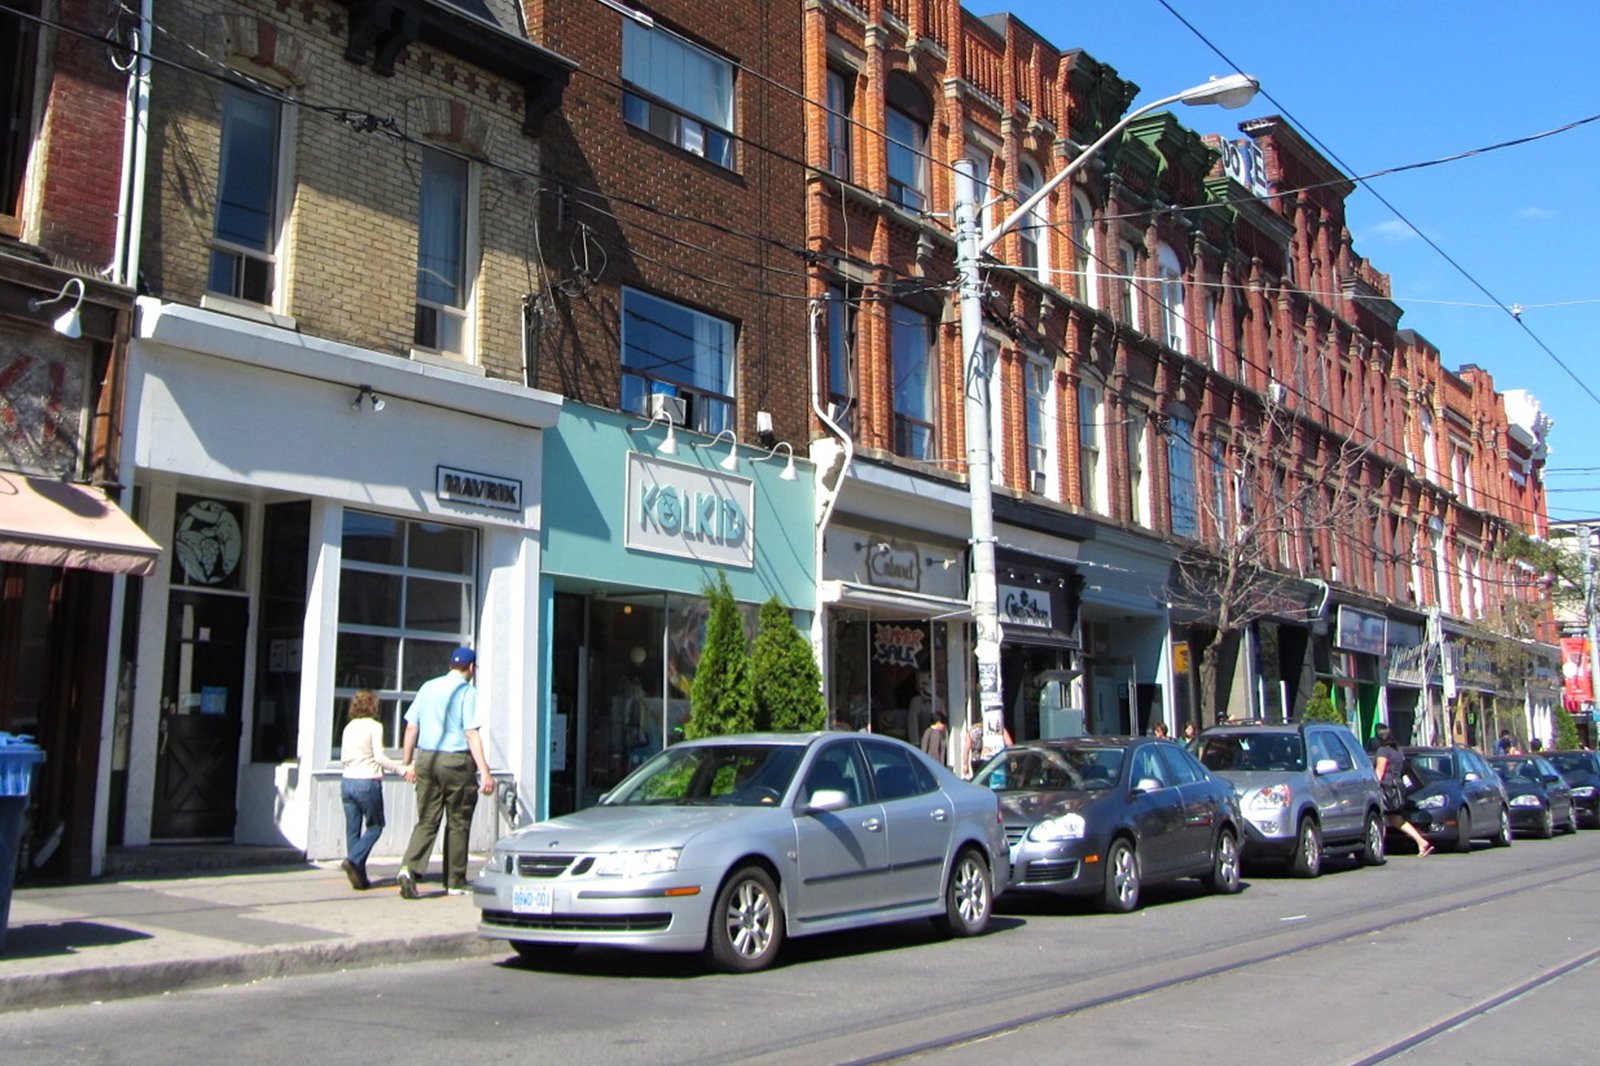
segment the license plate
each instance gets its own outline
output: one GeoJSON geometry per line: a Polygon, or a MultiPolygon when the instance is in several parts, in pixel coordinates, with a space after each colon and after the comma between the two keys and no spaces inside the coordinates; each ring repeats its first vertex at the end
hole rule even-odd
{"type": "Polygon", "coordinates": [[[512,899],[512,913],[524,914],[547,915],[552,914],[554,907],[554,894],[552,886],[543,885],[517,886],[513,888],[512,899]]]}

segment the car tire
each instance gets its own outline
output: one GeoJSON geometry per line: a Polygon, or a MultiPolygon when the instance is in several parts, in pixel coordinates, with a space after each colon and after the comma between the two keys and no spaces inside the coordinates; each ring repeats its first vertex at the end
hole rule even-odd
{"type": "Polygon", "coordinates": [[[1119,837],[1113,841],[1108,850],[1105,862],[1105,880],[1101,895],[1100,904],[1102,910],[1113,913],[1127,913],[1137,908],[1140,892],[1140,865],[1136,850],[1129,840],[1119,837]]]}
{"type": "Polygon", "coordinates": [[[1363,834],[1363,846],[1359,854],[1361,864],[1368,866],[1378,866],[1386,864],[1386,828],[1382,818],[1375,812],[1369,812],[1364,825],[1363,834]]]}
{"type": "Polygon", "coordinates": [[[1554,816],[1552,811],[1547,805],[1543,810],[1541,819],[1535,834],[1541,839],[1552,839],[1555,834],[1554,816]]]}
{"type": "Polygon", "coordinates": [[[1301,820],[1293,853],[1290,860],[1290,871],[1293,876],[1299,878],[1314,878],[1320,875],[1322,864],[1322,841],[1319,827],[1313,819],[1306,817],[1301,820]]]}
{"type": "Polygon", "coordinates": [[[759,866],[751,864],[737,868],[724,881],[716,896],[711,913],[705,955],[708,962],[714,969],[727,973],[747,973],[765,968],[777,957],[784,933],[782,909],[776,886],[769,874],[759,866]]]}
{"type": "Polygon", "coordinates": [[[1471,811],[1464,805],[1458,812],[1456,837],[1452,847],[1454,851],[1463,853],[1471,851],[1472,829],[1471,811]]]}
{"type": "Polygon", "coordinates": [[[1211,868],[1201,878],[1202,885],[1207,891],[1218,894],[1236,894],[1242,887],[1240,868],[1240,850],[1233,831],[1225,828],[1219,835],[1214,850],[1211,868]]]}
{"type": "Polygon", "coordinates": [[[522,960],[537,964],[552,964],[562,962],[570,958],[577,951],[577,945],[519,940],[511,940],[510,944],[522,960]]]}
{"type": "Polygon", "coordinates": [[[1569,807],[1569,813],[1564,832],[1568,835],[1576,834],[1578,827],[1578,817],[1575,807],[1569,807]]]}
{"type": "Polygon", "coordinates": [[[944,892],[945,914],[933,918],[934,927],[944,936],[960,938],[979,935],[987,929],[992,911],[993,889],[989,866],[976,848],[966,847],[956,856],[944,892]]]}
{"type": "Polygon", "coordinates": [[[1499,826],[1495,835],[1492,839],[1492,844],[1497,847],[1507,847],[1511,845],[1513,836],[1508,810],[1502,806],[1499,815],[1499,826]]]}

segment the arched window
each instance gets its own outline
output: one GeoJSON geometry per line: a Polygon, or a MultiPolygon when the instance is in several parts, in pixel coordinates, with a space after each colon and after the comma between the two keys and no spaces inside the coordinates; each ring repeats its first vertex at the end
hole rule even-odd
{"type": "Polygon", "coordinates": [[[1161,339],[1168,347],[1181,354],[1188,354],[1187,321],[1184,303],[1185,295],[1182,263],[1177,254],[1168,244],[1162,243],[1158,248],[1160,318],[1162,325],[1161,339]]]}
{"type": "Polygon", "coordinates": [[[1106,427],[1104,386],[1096,379],[1085,376],[1078,384],[1078,435],[1080,505],[1087,510],[1103,514],[1107,513],[1106,427]]]}
{"type": "Polygon", "coordinates": [[[889,74],[886,96],[886,114],[888,193],[892,202],[916,211],[924,210],[928,205],[928,140],[933,114],[932,103],[912,78],[899,71],[889,74]]]}
{"type": "Polygon", "coordinates": [[[1092,308],[1098,308],[1097,255],[1093,224],[1093,212],[1087,196],[1081,192],[1075,192],[1072,198],[1073,210],[1071,228],[1071,253],[1073,264],[1073,279],[1067,288],[1075,293],[1080,301],[1092,308]]]}
{"type": "MultiPolygon", "coordinates": [[[[1032,273],[1039,281],[1048,282],[1048,202],[1041,202],[1018,223],[1018,231],[1021,241],[1021,266],[1032,273]]],[[[1031,160],[1023,159],[1019,167],[1017,193],[1019,204],[1025,202],[1039,191],[1043,183],[1038,169],[1031,160]]]]}
{"type": "Polygon", "coordinates": [[[1195,538],[1199,532],[1196,494],[1194,426],[1193,418],[1186,408],[1176,407],[1169,411],[1166,429],[1171,530],[1174,535],[1195,538]]]}

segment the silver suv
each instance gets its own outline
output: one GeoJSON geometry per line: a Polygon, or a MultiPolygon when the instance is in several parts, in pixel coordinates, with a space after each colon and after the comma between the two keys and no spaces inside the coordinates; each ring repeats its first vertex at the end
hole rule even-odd
{"type": "Polygon", "coordinates": [[[1344,726],[1320,722],[1306,723],[1231,722],[1206,729],[1196,741],[1195,753],[1204,766],[1233,785],[1240,801],[1247,838],[1246,857],[1284,859],[1295,877],[1318,877],[1325,855],[1355,852],[1367,866],[1385,862],[1385,829],[1381,791],[1371,763],[1355,736],[1344,726]]]}

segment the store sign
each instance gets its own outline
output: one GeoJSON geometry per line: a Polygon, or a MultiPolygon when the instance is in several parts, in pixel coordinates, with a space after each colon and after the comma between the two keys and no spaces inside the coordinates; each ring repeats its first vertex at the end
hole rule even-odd
{"type": "Polygon", "coordinates": [[[887,540],[873,542],[867,549],[867,578],[869,583],[877,587],[916,592],[920,590],[921,581],[920,554],[919,546],[913,542],[887,540]]]}
{"type": "Polygon", "coordinates": [[[1338,609],[1335,642],[1336,646],[1348,651],[1377,656],[1385,655],[1387,644],[1387,619],[1383,616],[1341,605],[1338,609]]]}
{"type": "Polygon", "coordinates": [[[1590,667],[1590,654],[1587,638],[1581,637],[1564,637],[1560,639],[1561,667],[1564,706],[1570,711],[1595,702],[1590,667]]]}
{"type": "Polygon", "coordinates": [[[753,570],[753,523],[754,493],[751,479],[710,472],[699,467],[667,461],[637,452],[627,453],[627,499],[626,548],[725,566],[753,570]]]}
{"type": "Polygon", "coordinates": [[[70,479],[79,474],[89,370],[88,344],[66,339],[48,331],[23,331],[0,327],[0,468],[40,477],[70,479]]]}
{"type": "Polygon", "coordinates": [[[1003,625],[1045,629],[1053,629],[1052,609],[1049,591],[1002,584],[998,586],[1000,620],[1003,625]]]}
{"type": "Polygon", "coordinates": [[[912,668],[918,667],[927,637],[926,629],[918,625],[878,623],[873,626],[872,657],[874,662],[912,668]]]}
{"type": "Polygon", "coordinates": [[[1252,140],[1242,139],[1225,143],[1222,147],[1223,168],[1227,177],[1247,188],[1256,196],[1267,196],[1269,192],[1264,155],[1259,146],[1252,140]]]}
{"type": "Polygon", "coordinates": [[[443,466],[437,466],[436,493],[439,500],[497,510],[518,513],[523,511],[522,481],[443,466]]]}
{"type": "Polygon", "coordinates": [[[1417,644],[1407,647],[1396,648],[1391,652],[1388,673],[1388,683],[1396,685],[1404,685],[1420,688],[1427,686],[1429,678],[1428,644],[1417,644]]]}

